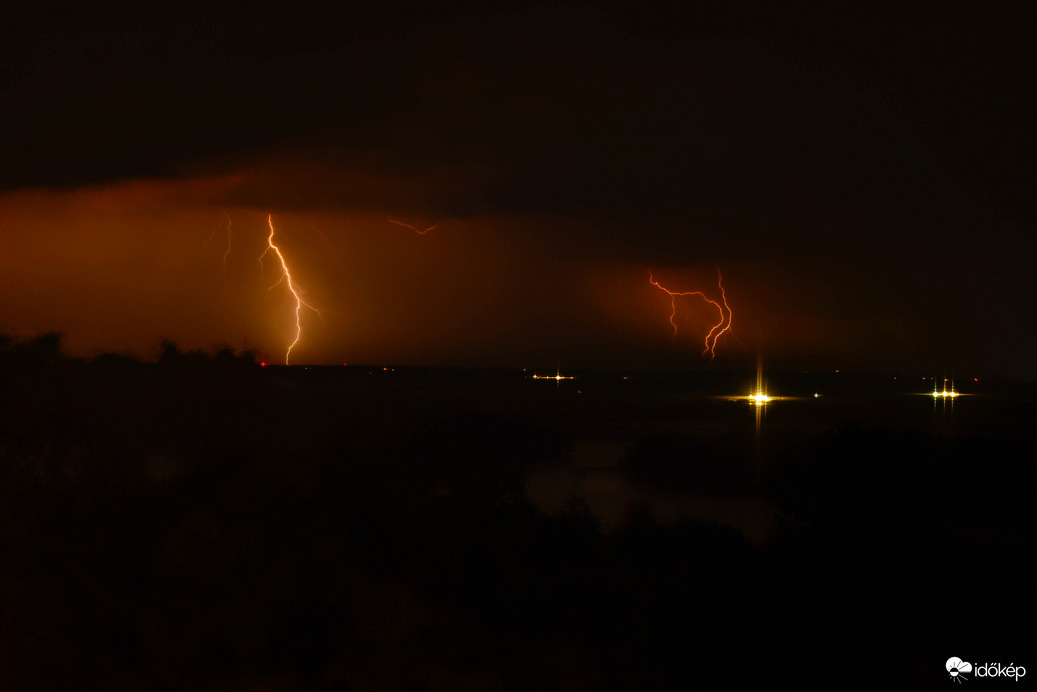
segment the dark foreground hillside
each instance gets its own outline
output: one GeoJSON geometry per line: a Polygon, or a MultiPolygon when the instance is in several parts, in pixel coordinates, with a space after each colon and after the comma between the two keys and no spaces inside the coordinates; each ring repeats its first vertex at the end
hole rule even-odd
{"type": "Polygon", "coordinates": [[[2,689],[148,689],[559,690],[939,688],[949,683],[943,664],[949,656],[1036,666],[1019,645],[1033,621],[1033,420],[1019,420],[1018,434],[983,435],[870,425],[852,417],[768,449],[767,467],[754,475],[752,438],[679,427],[695,409],[669,411],[679,426],[647,428],[646,399],[518,387],[499,397],[494,380],[366,371],[338,378],[258,367],[246,356],[167,353],[157,365],[112,356],[86,362],[62,358],[54,341],[0,347],[0,673],[2,689]],[[629,435],[621,469],[645,484],[766,500],[778,507],[774,527],[764,540],[751,540],[730,524],[688,519],[659,521],[645,503],[630,502],[622,522],[606,528],[579,496],[548,512],[529,499],[524,486],[531,467],[572,459],[582,439],[629,435]]]}

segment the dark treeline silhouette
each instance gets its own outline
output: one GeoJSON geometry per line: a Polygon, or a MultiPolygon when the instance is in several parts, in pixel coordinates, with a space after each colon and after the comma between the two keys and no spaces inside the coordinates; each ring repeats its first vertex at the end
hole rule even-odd
{"type": "Polygon", "coordinates": [[[5,334],[0,334],[0,356],[5,364],[15,362],[26,364],[43,361],[53,361],[61,357],[61,348],[62,334],[58,332],[47,332],[29,340],[18,339],[5,334]]]}
{"type": "MultiPolygon", "coordinates": [[[[47,332],[32,338],[22,340],[0,332],[0,365],[9,368],[22,368],[41,363],[51,363],[61,360],[70,362],[83,360],[66,355],[62,350],[63,335],[59,332],[47,332]]],[[[257,365],[257,351],[246,346],[240,353],[228,345],[218,345],[212,353],[196,349],[182,351],[174,340],[162,339],[159,345],[157,362],[166,367],[202,367],[213,366],[232,367],[257,365]]],[[[106,365],[126,365],[137,364],[141,362],[136,356],[114,353],[100,353],[91,361],[106,365]]]]}
{"type": "Polygon", "coordinates": [[[198,350],[181,351],[175,342],[171,340],[163,340],[160,345],[160,353],[157,364],[167,367],[214,366],[227,368],[228,367],[244,366],[248,367],[257,365],[256,352],[248,347],[239,353],[229,346],[223,345],[216,348],[213,354],[198,350]]]}
{"type": "Polygon", "coordinates": [[[530,467],[567,460],[599,410],[616,419],[622,398],[594,403],[552,388],[504,401],[490,388],[436,388],[366,375],[336,383],[255,367],[252,354],[183,352],[167,341],[154,365],[112,355],[85,361],[62,358],[57,334],[28,342],[2,341],[0,376],[0,663],[4,689],[200,689],[515,690],[854,688],[910,689],[947,683],[942,662],[967,650],[1018,663],[1016,634],[1032,622],[1030,559],[1034,528],[1032,436],[960,436],[847,422],[784,444],[754,484],[752,451],[743,438],[656,429],[639,437],[619,462],[624,471],[646,483],[713,494],[764,497],[781,507],[776,530],[755,545],[731,526],[688,519],[660,522],[645,503],[631,503],[626,521],[608,532],[580,497],[549,513],[529,500],[523,485],[530,467]]]}

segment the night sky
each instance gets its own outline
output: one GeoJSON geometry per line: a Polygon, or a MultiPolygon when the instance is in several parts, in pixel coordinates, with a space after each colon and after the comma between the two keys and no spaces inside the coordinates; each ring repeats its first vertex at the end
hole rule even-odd
{"type": "Polygon", "coordinates": [[[73,353],[123,352],[153,358],[163,337],[189,348],[254,346],[266,360],[282,361],[295,319],[273,263],[260,261],[271,215],[292,276],[324,319],[307,312],[292,362],[541,367],[685,368],[754,366],[758,350],[773,367],[1032,374],[1037,294],[1032,265],[1037,254],[1030,24],[1018,4],[981,3],[960,10],[895,2],[835,10],[827,3],[726,3],[710,9],[654,7],[651,3],[374,3],[358,10],[345,4],[252,2],[234,7],[187,2],[161,10],[149,4],[68,9],[42,3],[0,13],[0,332],[25,337],[57,329],[73,353]],[[698,355],[716,314],[702,301],[680,300],[676,340],[669,322],[670,298],[648,283],[649,272],[671,289],[717,294],[717,266],[733,313],[733,334],[721,337],[715,362],[698,355]],[[424,236],[388,221],[389,217],[425,230],[424,236]]]}

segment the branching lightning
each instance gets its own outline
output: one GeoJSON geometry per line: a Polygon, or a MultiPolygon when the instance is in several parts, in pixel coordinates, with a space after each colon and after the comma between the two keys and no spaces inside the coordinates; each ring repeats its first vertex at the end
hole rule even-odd
{"type": "Polygon", "coordinates": [[[282,283],[286,285],[288,293],[295,299],[295,316],[296,332],[293,340],[287,349],[285,356],[285,364],[289,365],[291,351],[298,343],[301,337],[301,311],[303,307],[313,311],[321,316],[320,311],[303,300],[300,294],[301,290],[294,283],[286,261],[280,249],[274,242],[275,228],[272,222],[272,213],[268,217],[269,234],[267,240],[267,245],[260,257],[260,262],[272,251],[279,262],[281,274],[277,282],[270,286],[270,290],[282,283]]]}
{"type": "Polygon", "coordinates": [[[411,225],[394,219],[390,217],[387,217],[388,222],[403,227],[413,230],[420,235],[424,235],[438,227],[438,223],[423,230],[411,225]]]}
{"type": "Polygon", "coordinates": [[[726,300],[726,293],[722,283],[722,276],[717,266],[718,284],[721,294],[721,301],[718,302],[700,291],[675,292],[665,287],[655,280],[651,270],[649,277],[650,284],[667,293],[671,298],[671,307],[670,322],[674,329],[673,338],[675,342],[679,328],[676,321],[677,298],[687,296],[698,296],[708,303],[717,308],[719,315],[719,320],[710,330],[705,338],[703,356],[707,353],[714,359],[717,341],[721,335],[730,331],[732,319],[732,312],[726,300]]]}

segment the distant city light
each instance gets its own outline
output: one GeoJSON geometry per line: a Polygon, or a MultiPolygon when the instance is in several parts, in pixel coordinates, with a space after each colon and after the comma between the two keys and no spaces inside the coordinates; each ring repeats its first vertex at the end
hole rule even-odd
{"type": "Polygon", "coordinates": [[[928,394],[935,399],[953,399],[960,396],[963,396],[963,393],[956,391],[953,380],[951,380],[948,387],[948,380],[944,378],[942,389],[934,383],[933,390],[928,394]]]}
{"type": "Polygon", "coordinates": [[[758,406],[764,405],[772,400],[772,398],[763,392],[758,389],[755,393],[751,394],[748,398],[751,403],[758,406]]]}
{"type": "Polygon", "coordinates": [[[535,380],[552,380],[558,382],[565,380],[572,380],[577,379],[573,376],[564,376],[560,375],[560,370],[557,370],[555,375],[551,376],[545,376],[534,374],[530,377],[535,380]]]}
{"type": "Polygon", "coordinates": [[[553,381],[572,380],[576,378],[572,376],[562,376],[558,374],[551,376],[543,376],[534,374],[531,379],[542,380],[555,380],[553,381]]]}
{"type": "MultiPolygon", "coordinates": [[[[762,389],[757,389],[745,395],[717,397],[731,401],[747,401],[750,405],[763,407],[772,402],[781,401],[794,400],[800,397],[773,396],[762,389]]],[[[819,398],[820,394],[816,394],[814,398],[819,398]]]]}

